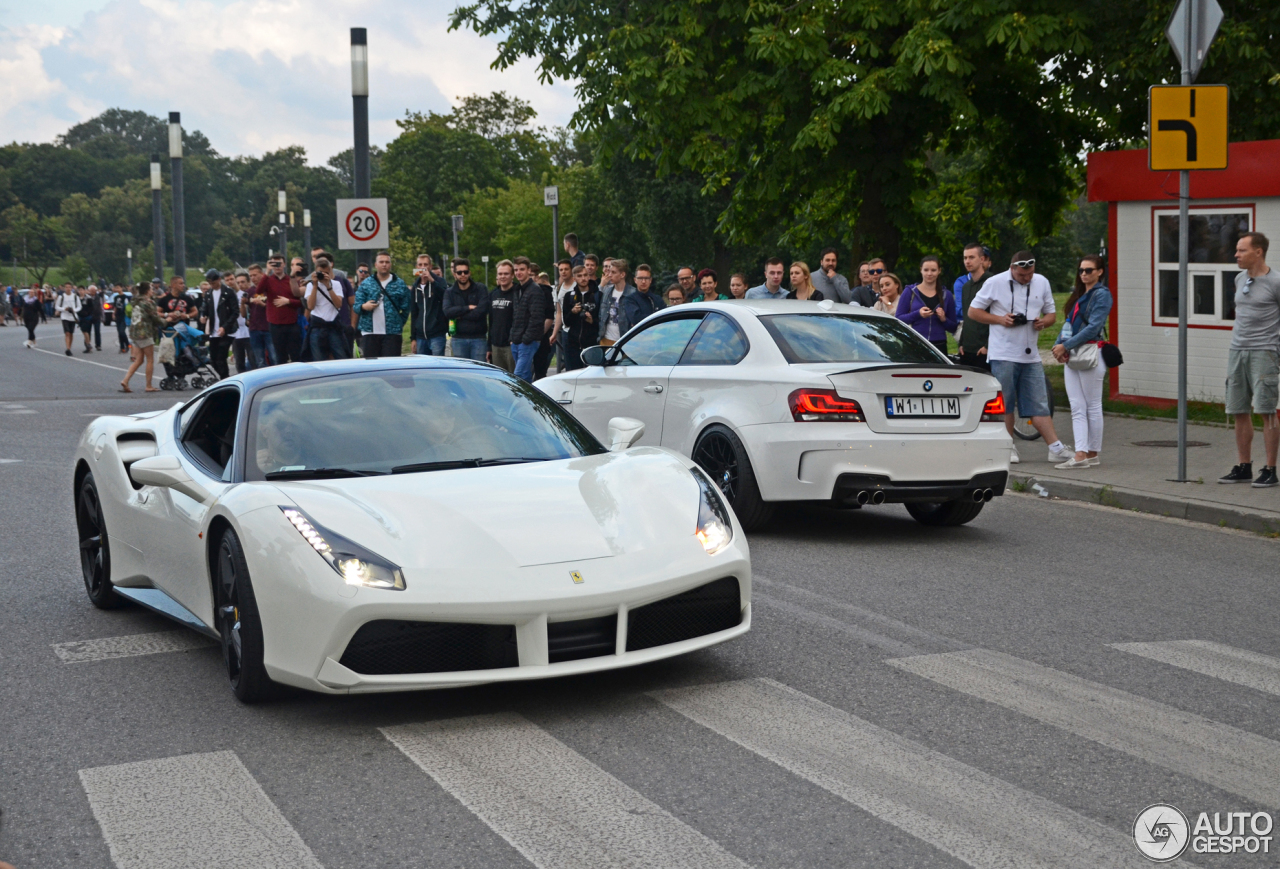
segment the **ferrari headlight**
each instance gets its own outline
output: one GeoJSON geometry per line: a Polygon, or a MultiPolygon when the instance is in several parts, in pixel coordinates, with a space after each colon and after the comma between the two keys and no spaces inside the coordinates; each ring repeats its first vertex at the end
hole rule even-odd
{"type": "Polygon", "coordinates": [[[383,589],[403,590],[406,586],[402,572],[400,568],[348,539],[315,524],[298,508],[281,506],[282,513],[307,542],[342,578],[349,585],[383,589]]]}
{"type": "Polygon", "coordinates": [[[731,542],[733,534],[732,523],[728,509],[723,500],[720,493],[701,471],[694,469],[693,474],[698,483],[700,491],[700,500],[695,535],[709,555],[714,555],[721,551],[731,542]]]}

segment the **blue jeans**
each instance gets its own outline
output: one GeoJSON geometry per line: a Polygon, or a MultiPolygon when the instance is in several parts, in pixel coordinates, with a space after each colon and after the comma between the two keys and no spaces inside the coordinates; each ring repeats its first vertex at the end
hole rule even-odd
{"type": "Polygon", "coordinates": [[[1018,416],[1024,418],[1049,415],[1048,398],[1043,367],[1040,361],[1026,363],[991,360],[991,374],[999,381],[1004,395],[1006,407],[1011,411],[1016,407],[1018,416]]]}
{"type": "Polygon", "coordinates": [[[446,348],[446,335],[442,335],[434,337],[415,339],[414,343],[416,353],[421,355],[444,356],[446,348]]]}
{"type": "Polygon", "coordinates": [[[486,361],[488,346],[487,338],[461,338],[454,336],[452,343],[452,355],[456,358],[464,358],[482,362],[486,361]]]}
{"type": "Polygon", "coordinates": [[[311,356],[311,361],[323,361],[331,355],[333,359],[344,359],[348,358],[347,348],[344,335],[340,325],[336,322],[331,323],[316,318],[311,321],[308,337],[310,342],[311,356]]]}
{"type": "Polygon", "coordinates": [[[532,383],[534,378],[534,358],[540,346],[540,342],[533,341],[524,343],[513,343],[511,347],[515,360],[515,375],[527,382],[532,383]]]}
{"type": "Polygon", "coordinates": [[[275,357],[269,331],[262,331],[250,330],[250,348],[254,368],[259,368],[275,364],[275,357]]]}

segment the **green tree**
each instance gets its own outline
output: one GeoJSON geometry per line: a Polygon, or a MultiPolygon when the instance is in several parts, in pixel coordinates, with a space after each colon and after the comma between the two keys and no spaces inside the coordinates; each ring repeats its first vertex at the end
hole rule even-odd
{"type": "Polygon", "coordinates": [[[92,270],[86,259],[78,253],[74,253],[65,257],[61,265],[61,275],[63,280],[78,286],[84,285],[92,274],[92,270]]]}
{"type": "Polygon", "coordinates": [[[31,272],[37,282],[43,283],[50,268],[57,264],[70,239],[70,234],[59,217],[44,217],[24,205],[14,205],[0,214],[0,240],[8,249],[9,256],[31,272]]]}
{"type": "Polygon", "coordinates": [[[402,132],[388,147],[382,162],[381,173],[372,186],[374,195],[388,198],[389,220],[409,236],[419,239],[433,251],[452,250],[452,232],[450,218],[467,192],[476,188],[505,186],[499,153],[486,139],[478,134],[449,128],[438,116],[410,113],[398,123],[402,132]]]}

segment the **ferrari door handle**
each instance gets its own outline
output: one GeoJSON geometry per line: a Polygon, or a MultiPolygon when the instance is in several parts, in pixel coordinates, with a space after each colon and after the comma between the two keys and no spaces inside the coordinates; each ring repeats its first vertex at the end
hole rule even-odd
{"type": "Polygon", "coordinates": [[[657,394],[663,392],[663,385],[652,383],[643,388],[646,393],[657,394]]]}

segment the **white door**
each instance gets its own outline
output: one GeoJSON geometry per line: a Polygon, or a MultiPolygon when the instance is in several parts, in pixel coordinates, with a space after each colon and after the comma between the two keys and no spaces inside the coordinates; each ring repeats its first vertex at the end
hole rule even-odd
{"type": "Polygon", "coordinates": [[[734,427],[761,422],[758,402],[775,403],[776,389],[771,385],[762,387],[738,366],[750,350],[747,338],[730,316],[710,312],[704,319],[668,380],[661,445],[690,456],[697,435],[708,419],[727,418],[734,427]]]}
{"type": "Polygon", "coordinates": [[[676,316],[659,319],[628,335],[625,340],[606,352],[606,366],[587,368],[578,378],[570,410],[600,440],[607,443],[607,426],[611,418],[623,416],[638,419],[645,424],[645,432],[637,444],[655,446],[661,444],[664,410],[670,375],[701,320],[702,312],[694,312],[687,316],[676,316]]]}

